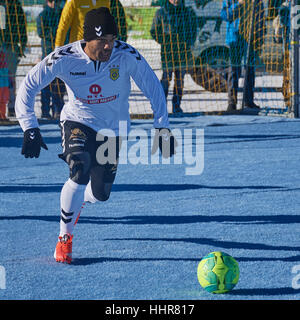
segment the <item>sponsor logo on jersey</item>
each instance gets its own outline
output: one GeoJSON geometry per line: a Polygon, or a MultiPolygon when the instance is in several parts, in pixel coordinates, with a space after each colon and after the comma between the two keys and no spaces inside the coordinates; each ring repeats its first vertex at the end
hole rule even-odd
{"type": "Polygon", "coordinates": [[[85,99],[77,97],[75,98],[78,100],[82,102],[83,103],[91,105],[92,104],[98,104],[107,103],[116,100],[119,96],[119,94],[111,96],[107,97],[103,97],[94,99],[85,99]]]}
{"type": "Polygon", "coordinates": [[[90,86],[89,91],[90,93],[95,95],[100,94],[100,93],[102,90],[102,89],[99,85],[95,84],[94,84],[90,86]]]}
{"type": "Polygon", "coordinates": [[[85,76],[86,74],[86,72],[74,72],[70,71],[70,75],[75,76],[85,76]]]}
{"type": "Polygon", "coordinates": [[[115,81],[116,80],[119,78],[119,69],[117,68],[111,68],[110,71],[110,78],[115,81]]]}

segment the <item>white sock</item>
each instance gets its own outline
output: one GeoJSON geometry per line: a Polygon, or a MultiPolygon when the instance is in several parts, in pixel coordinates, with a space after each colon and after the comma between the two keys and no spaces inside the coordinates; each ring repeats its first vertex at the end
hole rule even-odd
{"type": "Polygon", "coordinates": [[[93,195],[93,193],[91,187],[91,181],[89,181],[88,185],[86,187],[84,194],[84,202],[87,202],[94,203],[98,201],[93,195]]]}
{"type": "Polygon", "coordinates": [[[62,189],[60,198],[61,208],[60,232],[60,237],[67,233],[72,234],[75,222],[81,210],[82,205],[84,201],[84,192],[87,185],[79,185],[70,179],[67,180],[62,189]]]}

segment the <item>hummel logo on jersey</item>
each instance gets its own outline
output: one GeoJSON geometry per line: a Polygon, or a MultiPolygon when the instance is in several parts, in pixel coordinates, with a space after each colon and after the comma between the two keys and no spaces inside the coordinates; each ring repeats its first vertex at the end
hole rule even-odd
{"type": "Polygon", "coordinates": [[[46,66],[50,66],[52,65],[54,61],[56,61],[63,56],[69,55],[75,53],[71,50],[71,46],[65,49],[62,49],[57,52],[53,52],[49,58],[48,58],[46,62],[46,66]]]}
{"type": "Polygon", "coordinates": [[[135,55],[135,56],[137,60],[141,60],[141,56],[140,53],[131,46],[126,43],[123,43],[117,40],[115,42],[115,47],[118,48],[125,50],[129,50],[130,53],[134,55],[135,55]]]}
{"type": "Polygon", "coordinates": [[[97,27],[95,27],[96,35],[99,37],[102,35],[101,26],[97,27]]]}
{"type": "Polygon", "coordinates": [[[75,76],[85,76],[86,74],[86,72],[71,72],[70,70],[70,75],[75,76]]]}

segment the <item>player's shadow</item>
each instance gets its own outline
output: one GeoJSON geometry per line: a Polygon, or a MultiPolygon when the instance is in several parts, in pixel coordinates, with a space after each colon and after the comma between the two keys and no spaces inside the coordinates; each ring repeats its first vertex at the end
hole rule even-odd
{"type": "MultiPolygon", "coordinates": [[[[160,258],[127,258],[105,257],[87,257],[83,258],[75,258],[72,260],[72,264],[77,265],[88,265],[109,262],[148,262],[163,261],[170,262],[168,261],[181,262],[192,262],[198,264],[201,258],[202,257],[188,258],[184,258],[180,257],[174,258],[170,257],[160,258]]],[[[239,263],[244,262],[263,262],[267,261],[272,262],[276,262],[280,261],[285,262],[300,262],[300,255],[295,256],[285,257],[234,257],[239,263]]]]}
{"type": "MultiPolygon", "coordinates": [[[[210,223],[215,222],[241,225],[254,224],[268,224],[272,225],[279,224],[291,224],[300,223],[300,215],[248,215],[244,216],[236,215],[192,215],[166,216],[162,215],[136,216],[107,217],[99,216],[87,216],[82,214],[77,224],[111,225],[174,225],[187,224],[210,223]]],[[[0,216],[0,220],[32,220],[53,222],[57,222],[60,218],[59,215],[17,215],[13,216],[0,216]]],[[[189,239],[188,241],[193,241],[194,239],[189,239]]],[[[198,241],[195,238],[194,241],[198,241]]]]}
{"type": "Polygon", "coordinates": [[[299,294],[300,290],[294,289],[291,287],[283,287],[279,288],[258,288],[242,289],[236,288],[230,292],[226,293],[226,295],[235,296],[270,296],[274,295],[275,296],[288,295],[299,294]]]}
{"type": "Polygon", "coordinates": [[[277,134],[247,134],[229,135],[223,134],[225,135],[205,135],[206,143],[207,144],[218,144],[229,143],[250,142],[266,141],[273,140],[280,140],[299,139],[300,135],[294,134],[293,135],[287,134],[286,135],[282,134],[283,135],[277,134]],[[210,140],[217,140],[215,141],[208,141],[210,140]]]}
{"type": "MultiPolygon", "coordinates": [[[[247,190],[256,192],[272,190],[275,191],[284,191],[288,190],[286,187],[273,185],[248,185],[234,186],[230,185],[224,186],[213,186],[197,184],[114,184],[112,188],[112,192],[161,192],[172,191],[199,190],[242,190],[247,190]]],[[[60,192],[64,184],[53,184],[49,183],[45,184],[40,184],[0,184],[0,193],[13,193],[26,192],[31,193],[56,192],[60,192]]]]}
{"type": "Polygon", "coordinates": [[[101,263],[112,262],[147,262],[168,261],[166,262],[173,261],[180,261],[195,262],[195,263],[199,262],[199,259],[187,258],[125,258],[105,257],[87,257],[85,258],[74,258],[72,261],[72,265],[82,266],[101,263]]]}
{"type": "Polygon", "coordinates": [[[140,215],[116,217],[111,217],[83,216],[81,218],[80,223],[103,224],[125,224],[130,225],[134,224],[139,225],[170,225],[183,224],[206,223],[216,222],[220,223],[239,224],[283,224],[300,223],[300,215],[244,215],[202,215],[196,214],[194,215],[178,215],[174,216],[168,215],[146,215],[144,216],[140,215]]]}
{"type": "Polygon", "coordinates": [[[147,192],[174,191],[194,190],[198,189],[217,190],[246,190],[244,189],[253,190],[282,190],[286,188],[281,186],[265,185],[256,185],[234,186],[230,185],[224,186],[213,186],[197,184],[116,184],[112,186],[112,191],[118,192],[127,191],[143,191],[147,192]]]}
{"type": "MultiPolygon", "coordinates": [[[[287,251],[285,252],[294,251],[300,251],[300,246],[277,245],[261,243],[245,242],[238,242],[222,240],[210,238],[178,238],[174,237],[170,238],[140,238],[114,238],[104,239],[104,241],[120,241],[155,242],[159,242],[167,244],[168,242],[189,243],[203,246],[208,246],[215,249],[214,251],[222,250],[227,249],[240,249],[249,250],[276,251],[287,251]]],[[[299,261],[299,256],[294,257],[292,261],[299,261]]],[[[283,258],[276,258],[276,261],[280,260],[286,261],[286,258],[282,257],[283,258]]],[[[263,261],[266,259],[268,260],[270,258],[257,258],[263,261]]],[[[253,258],[244,258],[244,262],[247,259],[251,260],[253,258]]]]}
{"type": "MultiPolygon", "coordinates": [[[[17,148],[21,148],[23,143],[23,136],[18,137],[6,136],[2,136],[4,137],[0,137],[0,148],[7,147],[5,148],[10,147],[17,148]]],[[[61,137],[57,136],[58,137],[43,137],[44,140],[47,145],[50,144],[60,144],[61,142],[61,137]]]]}
{"type": "Polygon", "coordinates": [[[44,193],[59,192],[62,190],[63,184],[54,184],[48,183],[50,184],[0,184],[0,193],[44,193]]]}
{"type": "MultiPolygon", "coordinates": [[[[166,262],[175,261],[186,261],[198,263],[199,259],[192,259],[184,258],[186,259],[178,258],[123,258],[101,257],[94,257],[92,258],[75,258],[71,261],[73,266],[85,266],[93,264],[103,263],[110,262],[147,262],[168,261],[166,262]]],[[[293,289],[292,287],[284,287],[280,288],[248,288],[250,289],[236,288],[225,295],[236,296],[273,296],[290,295],[299,294],[300,290],[293,289]]]]}
{"type": "MultiPolygon", "coordinates": [[[[300,246],[277,245],[261,243],[247,242],[238,242],[222,240],[210,238],[178,238],[174,237],[170,238],[145,238],[141,237],[139,238],[114,238],[104,239],[101,241],[119,241],[126,242],[124,241],[149,242],[161,242],[167,244],[168,242],[189,243],[203,246],[208,246],[212,248],[219,248],[220,250],[231,249],[258,250],[269,251],[273,250],[278,251],[295,252],[300,251],[300,246]]],[[[25,220],[34,221],[38,220],[39,221],[53,222],[58,223],[60,218],[59,215],[43,216],[27,215],[22,215],[18,216],[0,216],[0,221],[19,221],[25,220]]],[[[236,259],[239,261],[243,261],[247,262],[252,261],[275,261],[296,262],[300,261],[300,254],[295,256],[290,256],[277,258],[275,257],[242,257],[236,259]]],[[[78,224],[99,224],[101,225],[118,224],[121,222],[108,218],[84,217],[84,216],[79,218],[78,224]]],[[[256,220],[260,216],[252,216],[251,219],[256,220]]],[[[211,220],[206,220],[212,223],[214,217],[211,217],[211,220]]],[[[127,221],[123,221],[124,224],[131,224],[127,221]]],[[[289,216],[285,220],[286,224],[289,216]]]]}

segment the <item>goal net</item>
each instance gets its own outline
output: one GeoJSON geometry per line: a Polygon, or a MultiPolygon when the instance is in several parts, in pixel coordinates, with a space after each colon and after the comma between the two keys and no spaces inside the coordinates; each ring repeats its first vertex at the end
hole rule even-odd
{"type": "MultiPolygon", "coordinates": [[[[161,81],[167,96],[168,110],[171,115],[179,105],[184,114],[221,114],[229,111],[234,113],[247,112],[255,112],[259,114],[272,114],[289,115],[293,112],[291,94],[290,11],[289,1],[275,0],[246,0],[242,1],[232,0],[138,0],[121,0],[125,16],[120,18],[120,10],[113,11],[120,28],[125,31],[126,41],[138,50],[146,59],[161,81]],[[236,105],[236,111],[227,107],[234,101],[236,105]],[[252,103],[258,105],[260,109],[247,108],[252,103]],[[178,6],[170,5],[170,2],[179,2],[178,6]]],[[[18,43],[12,46],[18,49],[17,62],[11,61],[16,57],[7,55],[8,64],[16,64],[16,75],[9,73],[9,82],[10,90],[15,79],[16,90],[29,70],[42,59],[44,47],[43,43],[53,30],[44,29],[42,37],[37,25],[38,17],[44,9],[46,0],[0,0],[0,13],[1,43],[18,43]],[[13,19],[7,16],[7,2],[20,2],[27,19],[21,20],[12,9],[9,14],[17,16],[13,19]],[[27,43],[22,47],[20,40],[24,31],[25,26],[27,37],[27,43]],[[19,24],[23,21],[24,25],[19,24]]],[[[130,96],[130,111],[133,117],[150,117],[152,113],[150,104],[132,80],[132,92],[130,96]]],[[[38,116],[41,112],[41,96],[37,95],[35,107],[38,116]]],[[[63,8],[65,0],[57,0],[55,6],[63,8]]],[[[57,28],[57,22],[53,21],[51,28],[57,28]]],[[[110,0],[116,7],[117,0],[110,0]]],[[[51,44],[54,49],[55,35],[51,44]]],[[[64,94],[63,99],[68,99],[64,94]]]]}
{"type": "MultiPolygon", "coordinates": [[[[290,27],[290,13],[288,4],[283,1],[255,1],[245,0],[243,5],[237,5],[238,1],[208,0],[199,1],[195,0],[185,0],[185,6],[190,9],[186,13],[192,12],[196,18],[196,36],[192,26],[181,24],[177,29],[174,25],[164,26],[165,31],[177,31],[178,35],[169,37],[159,33],[154,39],[153,35],[148,31],[153,29],[154,25],[167,22],[174,23],[165,5],[166,1],[152,2],[152,7],[134,8],[127,8],[128,20],[133,25],[129,42],[138,48],[148,60],[160,79],[166,69],[179,68],[185,71],[181,107],[185,113],[216,114],[227,111],[232,95],[237,97],[236,105],[237,111],[242,110],[252,112],[256,111],[247,108],[247,95],[253,86],[253,102],[260,107],[260,114],[289,114],[291,110],[290,65],[289,37],[290,27]],[[189,48],[189,38],[184,35],[190,29],[190,38],[193,42],[191,49],[191,55],[183,55],[189,48]],[[239,76],[236,95],[232,87],[233,78],[238,72],[239,76]],[[253,83],[249,74],[249,68],[251,73],[254,69],[253,83]],[[175,50],[184,51],[179,53],[175,50]]],[[[135,94],[132,98],[132,111],[139,113],[151,112],[150,107],[139,92],[137,88],[133,86],[135,94]]],[[[168,94],[168,109],[171,114],[173,105],[172,100],[175,81],[173,72],[168,94]]],[[[156,31],[160,33],[164,29],[156,25],[156,31]]],[[[185,17],[189,24],[191,19],[185,17]]]]}

